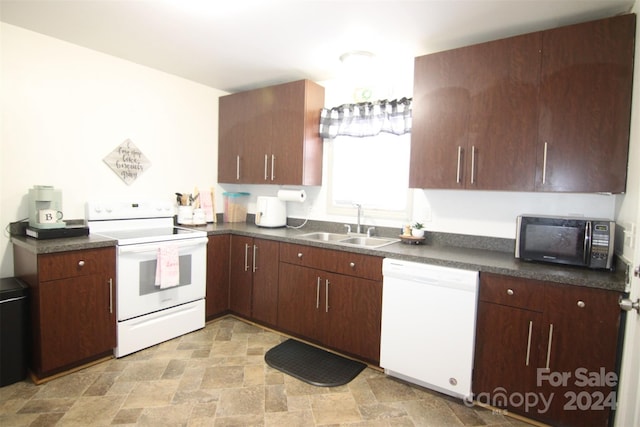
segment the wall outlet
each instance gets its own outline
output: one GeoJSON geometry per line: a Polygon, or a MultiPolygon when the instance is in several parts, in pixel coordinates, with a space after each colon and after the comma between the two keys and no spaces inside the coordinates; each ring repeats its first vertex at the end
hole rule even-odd
{"type": "Polygon", "coordinates": [[[635,232],[636,232],[634,223],[627,223],[625,224],[624,225],[624,247],[626,251],[627,247],[629,249],[633,249],[635,245],[635,232]]]}
{"type": "Polygon", "coordinates": [[[629,260],[629,257],[633,255],[633,250],[635,246],[635,238],[636,228],[635,223],[629,222],[621,222],[616,225],[616,243],[615,245],[617,254],[626,260],[629,260]]]}

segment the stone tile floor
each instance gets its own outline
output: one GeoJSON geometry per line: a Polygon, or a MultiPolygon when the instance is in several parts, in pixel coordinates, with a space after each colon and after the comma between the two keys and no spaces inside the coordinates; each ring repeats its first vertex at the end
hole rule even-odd
{"type": "Polygon", "coordinates": [[[119,425],[142,426],[383,426],[523,426],[527,424],[478,407],[468,407],[458,400],[395,380],[372,368],[367,368],[349,384],[332,388],[314,387],[271,368],[264,363],[264,352],[288,338],[229,316],[209,323],[203,329],[122,358],[110,360],[37,386],[28,380],[0,388],[0,426],[100,426],[119,425]]]}

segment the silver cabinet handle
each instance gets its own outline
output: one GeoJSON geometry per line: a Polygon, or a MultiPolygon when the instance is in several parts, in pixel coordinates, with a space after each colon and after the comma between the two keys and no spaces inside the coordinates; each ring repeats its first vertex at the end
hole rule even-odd
{"type": "Polygon", "coordinates": [[[330,283],[328,279],[326,279],[325,284],[325,312],[328,313],[329,309],[329,287],[330,283]]]}
{"type": "Polygon", "coordinates": [[[271,159],[271,180],[274,181],[275,179],[275,155],[272,154],[271,159]]]}
{"type": "Polygon", "coordinates": [[[583,248],[583,264],[587,265],[589,258],[589,254],[591,253],[592,239],[592,221],[586,221],[585,234],[583,248]]]}
{"type": "Polygon", "coordinates": [[[471,157],[471,172],[470,183],[473,184],[474,184],[475,164],[475,146],[472,146],[471,157]]]}
{"type": "Polygon", "coordinates": [[[549,371],[550,359],[552,345],[553,331],[553,324],[550,324],[549,329],[549,333],[548,344],[546,362],[545,369],[549,371]]]}
{"type": "Polygon", "coordinates": [[[268,166],[267,168],[268,162],[268,154],[265,154],[264,165],[264,180],[267,181],[268,179],[268,166]]]}
{"type": "Polygon", "coordinates": [[[457,166],[456,179],[456,183],[460,183],[460,179],[461,159],[461,155],[462,147],[460,146],[458,146],[457,155],[457,166]]]}
{"type": "Polygon", "coordinates": [[[109,280],[109,313],[112,314],[113,312],[113,280],[111,277],[109,280]]]}
{"type": "Polygon", "coordinates": [[[512,296],[514,295],[514,291],[511,289],[507,289],[506,293],[508,294],[506,295],[512,296]]]}
{"type": "Polygon", "coordinates": [[[532,331],[532,321],[529,321],[528,338],[527,348],[526,355],[525,366],[529,366],[530,356],[531,343],[532,331]]]}
{"type": "Polygon", "coordinates": [[[236,162],[236,179],[239,180],[240,178],[240,157],[241,156],[237,155],[236,162]]]}
{"type": "Polygon", "coordinates": [[[546,176],[547,158],[548,148],[548,144],[545,140],[544,144],[543,159],[542,184],[546,184],[546,176]]]}
{"type": "Polygon", "coordinates": [[[249,270],[248,259],[248,253],[249,245],[247,244],[245,244],[245,254],[244,267],[244,271],[248,271],[249,270]]]}
{"type": "Polygon", "coordinates": [[[256,257],[257,249],[258,249],[257,245],[253,245],[253,259],[252,261],[253,267],[252,271],[255,273],[257,269],[256,262],[256,257]]]}
{"type": "Polygon", "coordinates": [[[580,299],[577,303],[577,307],[581,308],[585,308],[586,306],[585,302],[581,300],[580,299]]]}
{"type": "Polygon", "coordinates": [[[297,255],[298,258],[301,259],[303,258],[303,253],[299,252],[297,255]]]}
{"type": "Polygon", "coordinates": [[[316,309],[319,309],[319,305],[320,289],[320,283],[321,279],[318,275],[317,280],[316,299],[316,309]]]}
{"type": "Polygon", "coordinates": [[[79,268],[80,267],[84,267],[85,266],[85,262],[84,260],[80,260],[78,263],[79,268]]]}
{"type": "Polygon", "coordinates": [[[355,268],[355,263],[354,262],[350,262],[349,266],[352,268],[355,268]]]}

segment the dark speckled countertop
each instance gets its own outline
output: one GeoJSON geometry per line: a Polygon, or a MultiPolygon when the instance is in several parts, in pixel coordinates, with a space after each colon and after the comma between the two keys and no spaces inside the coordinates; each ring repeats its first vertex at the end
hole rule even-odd
{"type": "MultiPolygon", "coordinates": [[[[589,270],[582,268],[528,262],[515,259],[512,248],[514,242],[507,239],[499,239],[454,235],[430,234],[423,245],[411,245],[400,242],[375,249],[342,246],[332,243],[311,241],[298,236],[316,231],[344,232],[341,224],[312,222],[299,229],[293,228],[260,228],[250,223],[225,223],[191,227],[205,231],[209,235],[224,234],[228,233],[286,242],[399,259],[463,269],[495,273],[518,277],[624,292],[626,287],[627,266],[620,262],[620,266],[614,272],[589,270]]],[[[46,240],[37,240],[22,236],[12,236],[12,242],[39,254],[113,246],[117,243],[113,240],[96,235],[91,235],[84,237],[69,238],[46,240]]],[[[399,237],[395,229],[382,229],[376,230],[380,235],[388,237],[399,237]]]]}
{"type": "Polygon", "coordinates": [[[42,254],[90,249],[103,247],[116,246],[115,240],[97,235],[88,235],[90,236],[39,240],[30,237],[22,236],[12,236],[11,242],[16,245],[20,246],[36,254],[42,254]]]}
{"type": "MultiPolygon", "coordinates": [[[[514,241],[507,239],[488,239],[479,237],[471,243],[474,247],[464,247],[458,246],[469,242],[459,235],[450,235],[445,238],[441,236],[431,239],[427,237],[425,245],[411,245],[399,242],[376,249],[345,247],[331,243],[307,240],[298,236],[316,231],[344,232],[340,223],[337,228],[332,230],[325,224],[305,226],[301,229],[283,228],[272,229],[255,227],[255,225],[242,223],[220,224],[210,224],[196,228],[206,231],[210,235],[230,233],[286,242],[353,252],[470,270],[495,273],[518,277],[625,292],[626,283],[626,268],[624,264],[613,272],[529,262],[516,259],[513,253],[514,241]]],[[[399,231],[391,234],[386,230],[381,235],[388,237],[398,237],[399,231]]]]}

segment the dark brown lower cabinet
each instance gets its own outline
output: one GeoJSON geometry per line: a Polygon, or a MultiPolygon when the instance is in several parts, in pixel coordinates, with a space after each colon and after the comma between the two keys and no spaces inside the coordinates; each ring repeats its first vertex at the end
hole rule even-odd
{"type": "Polygon", "coordinates": [[[326,319],[323,323],[326,328],[325,341],[328,346],[378,364],[380,353],[382,286],[381,282],[344,275],[334,274],[328,276],[328,282],[325,295],[325,315],[326,319]]]}
{"type": "Polygon", "coordinates": [[[619,293],[610,291],[481,273],[473,383],[473,393],[477,401],[556,426],[607,426],[616,403],[617,369],[617,349],[621,311],[618,305],[619,293]]]}
{"type": "Polygon", "coordinates": [[[278,305],[278,319],[277,326],[284,331],[335,350],[357,357],[375,364],[379,364],[381,321],[382,291],[382,281],[364,278],[359,275],[370,276],[381,275],[381,258],[366,256],[344,252],[282,244],[279,274],[278,305]],[[358,276],[338,273],[298,264],[332,266],[337,270],[349,269],[360,272],[358,276]]]}
{"type": "Polygon", "coordinates": [[[539,334],[533,336],[533,325],[539,328],[543,315],[539,312],[480,301],[478,305],[475,362],[473,382],[473,390],[476,395],[483,393],[479,398],[480,402],[487,397],[487,393],[494,395],[502,389],[509,393],[524,393],[535,388],[535,377],[536,371],[532,368],[538,364],[538,353],[530,350],[539,348],[539,334]]]}
{"type": "Polygon", "coordinates": [[[324,284],[317,271],[313,269],[280,262],[279,271],[280,279],[278,297],[278,315],[277,324],[280,329],[317,342],[322,341],[322,334],[320,328],[321,304],[320,299],[324,284]]]}
{"type": "Polygon", "coordinates": [[[252,251],[252,266],[253,274],[252,297],[252,318],[258,322],[272,326],[277,323],[277,319],[278,305],[277,307],[278,283],[279,278],[278,273],[279,242],[262,239],[254,239],[252,251]]]}
{"type": "Polygon", "coordinates": [[[230,252],[229,306],[232,312],[247,318],[251,318],[251,304],[252,284],[253,274],[251,270],[251,249],[253,245],[253,238],[249,237],[231,235],[230,252]]]}
{"type": "Polygon", "coordinates": [[[226,313],[229,309],[229,271],[230,249],[230,235],[225,234],[223,235],[213,235],[208,237],[207,252],[207,275],[206,302],[206,319],[209,320],[226,313]]]}
{"type": "Polygon", "coordinates": [[[231,240],[230,279],[229,286],[231,311],[243,317],[270,325],[275,325],[277,318],[278,268],[279,242],[262,239],[232,235],[231,240]]]}
{"type": "Polygon", "coordinates": [[[15,275],[25,281],[29,286],[32,338],[30,367],[34,375],[41,379],[112,354],[113,349],[116,345],[116,264],[114,247],[47,254],[36,254],[14,244],[14,263],[15,275]]]}

